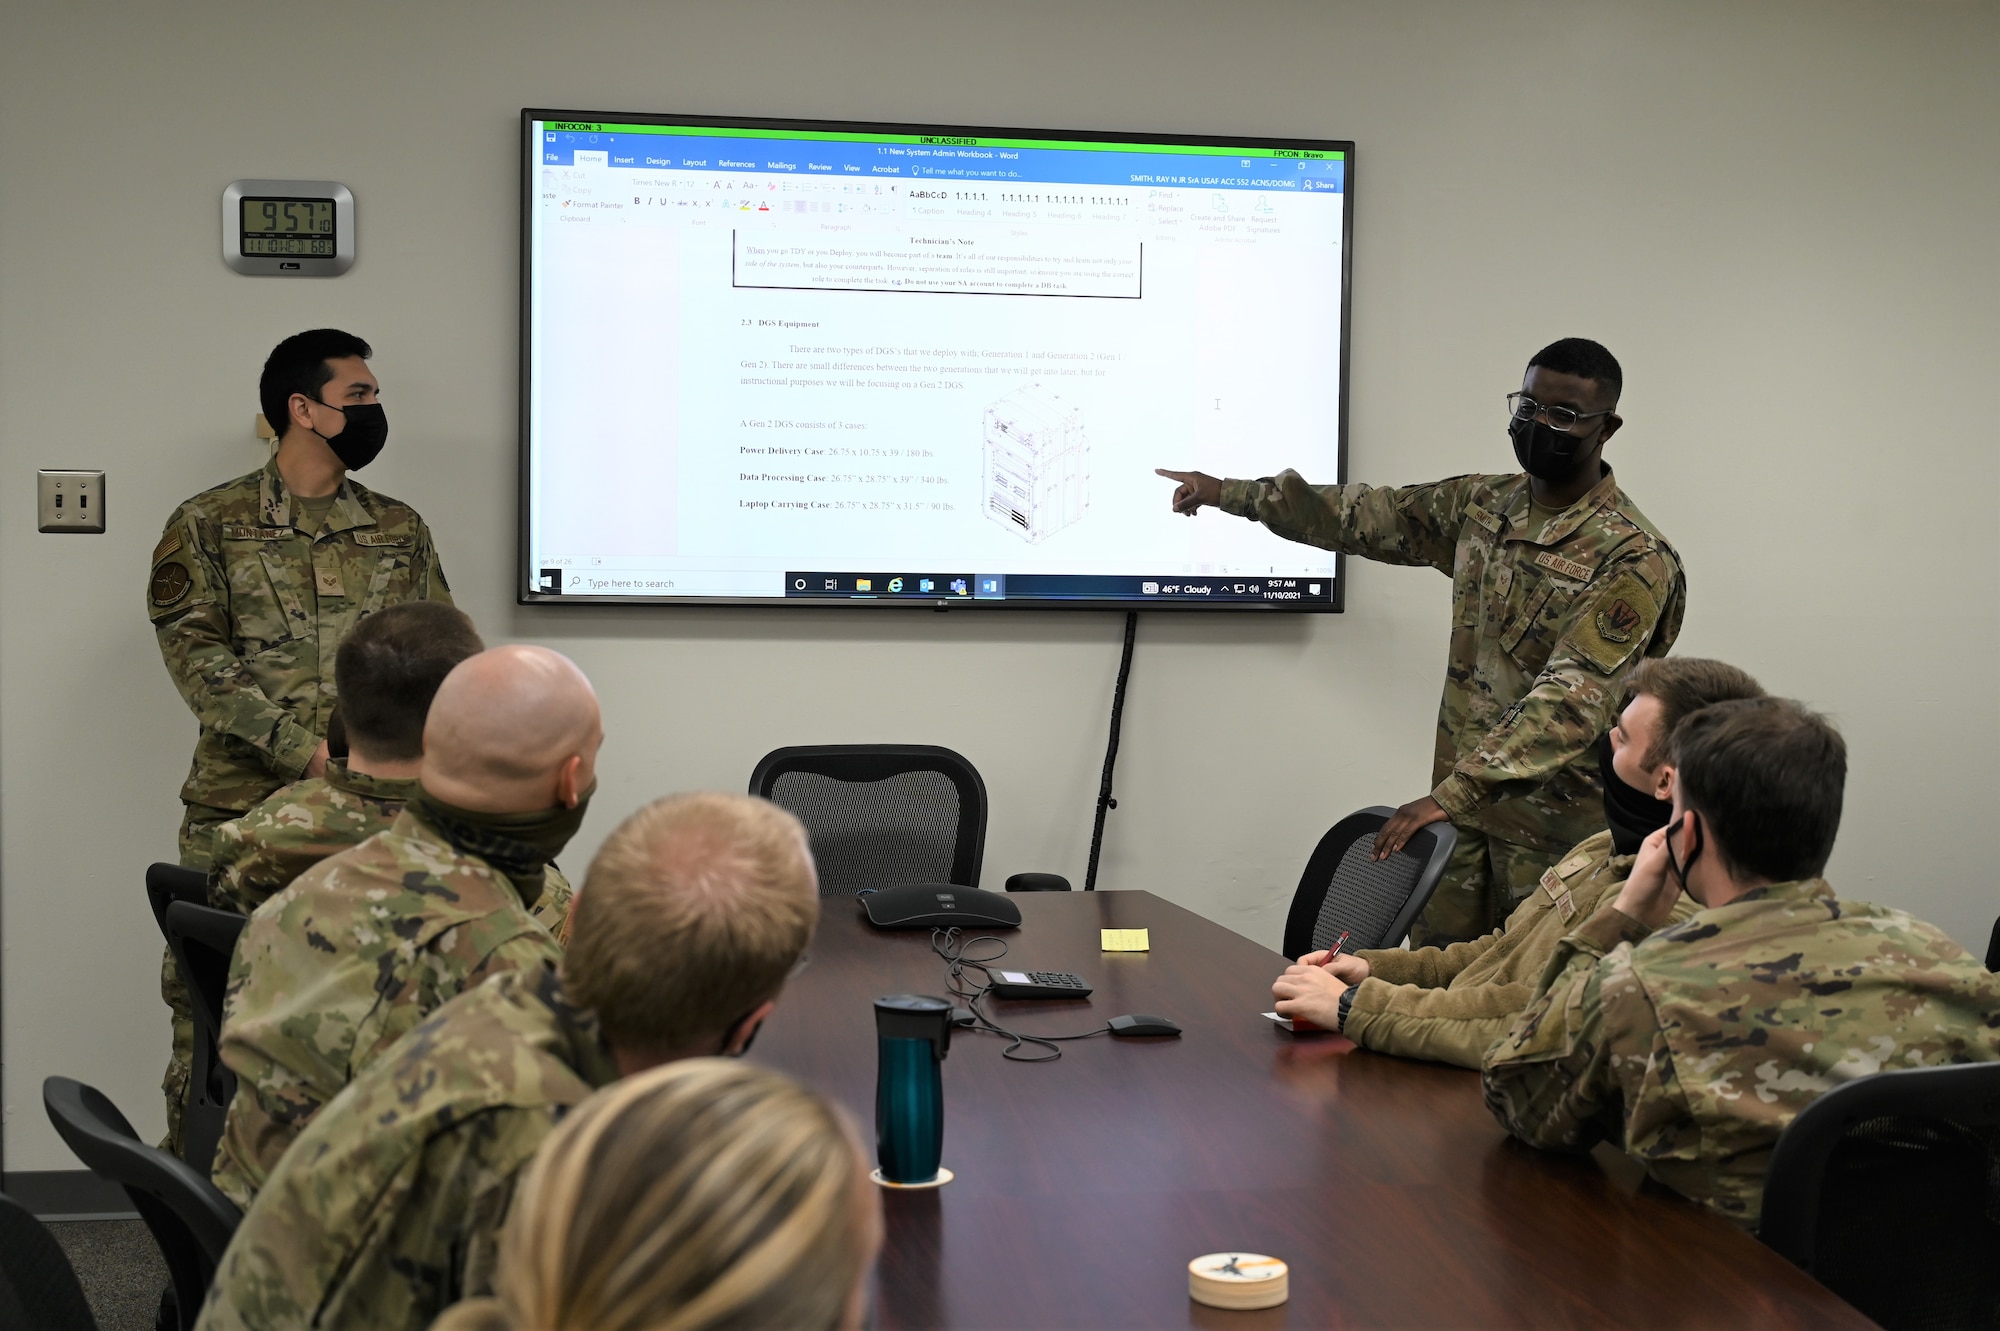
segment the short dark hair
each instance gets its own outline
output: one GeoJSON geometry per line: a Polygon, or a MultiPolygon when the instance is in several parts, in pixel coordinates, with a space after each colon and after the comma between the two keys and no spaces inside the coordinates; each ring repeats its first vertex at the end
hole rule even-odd
{"type": "Polygon", "coordinates": [[[1669,760],[1673,733],[1685,717],[1712,704],[1734,700],[1766,697],[1765,689],[1747,672],[1717,659],[1672,656],[1646,659],[1626,678],[1625,701],[1629,702],[1642,694],[1656,698],[1662,706],[1659,729],[1641,763],[1648,769],[1655,769],[1669,760]]]}
{"type": "Polygon", "coordinates": [[[1555,372],[1595,381],[1609,393],[1611,405],[1615,405],[1622,391],[1622,368],[1610,351],[1600,343],[1585,338],[1565,338],[1549,344],[1529,359],[1528,368],[1543,367],[1555,372]]]}
{"type": "Polygon", "coordinates": [[[335,660],[335,680],[339,713],[351,745],[373,759],[408,760],[421,757],[424,726],[431,703],[446,675],[463,660],[486,649],[471,620],[461,611],[442,601],[419,601],[393,605],[363,617],[341,642],[335,660]]]}
{"type": "Polygon", "coordinates": [[[368,359],[373,353],[367,341],[338,329],[317,329],[299,333],[280,342],[265,361],[259,383],[259,401],[262,412],[275,435],[282,439],[289,426],[289,398],[297,392],[317,400],[321,389],[334,376],[329,360],[353,357],[368,359]]]}
{"type": "Polygon", "coordinates": [[[1673,754],[1681,803],[1703,816],[1715,851],[1729,868],[1775,882],[1787,882],[1819,876],[1830,856],[1841,816],[1847,752],[1842,737],[1823,716],[1791,699],[1766,697],[1717,703],[1685,717],[1673,734],[1673,754]]]}

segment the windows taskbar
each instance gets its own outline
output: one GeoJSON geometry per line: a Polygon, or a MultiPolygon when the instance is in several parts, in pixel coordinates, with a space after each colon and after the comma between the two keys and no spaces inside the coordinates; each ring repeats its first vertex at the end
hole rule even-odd
{"type": "Polygon", "coordinates": [[[1030,602],[1075,601],[1153,603],[1311,604],[1332,607],[1335,580],[1331,577],[1172,575],[1152,576],[1024,575],[949,573],[788,571],[783,578],[786,599],[919,601],[934,602],[1030,602]]]}

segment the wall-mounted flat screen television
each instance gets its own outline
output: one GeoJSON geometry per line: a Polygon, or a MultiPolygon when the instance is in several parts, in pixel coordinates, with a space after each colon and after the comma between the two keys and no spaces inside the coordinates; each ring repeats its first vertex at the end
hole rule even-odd
{"type": "Polygon", "coordinates": [[[1344,479],[1353,146],[1348,142],[524,110],[520,598],[523,602],[1187,608],[1325,612],[1342,606],[1340,559],[1235,519],[1174,516],[1160,466],[1255,478],[1292,466],[1318,484],[1344,479]]]}

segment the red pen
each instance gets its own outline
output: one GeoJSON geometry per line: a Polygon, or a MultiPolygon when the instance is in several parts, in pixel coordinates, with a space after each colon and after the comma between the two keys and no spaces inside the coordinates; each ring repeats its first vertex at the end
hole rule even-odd
{"type": "Polygon", "coordinates": [[[1329,967],[1334,959],[1339,955],[1352,931],[1344,931],[1329,951],[1326,957],[1319,965],[1323,968],[1329,967]]]}

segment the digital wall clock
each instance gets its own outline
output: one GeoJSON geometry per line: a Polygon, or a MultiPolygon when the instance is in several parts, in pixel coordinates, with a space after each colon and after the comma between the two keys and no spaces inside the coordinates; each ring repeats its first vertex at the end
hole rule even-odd
{"type": "Polygon", "coordinates": [[[222,259],[231,269],[247,275],[313,277],[335,276],[346,271],[355,260],[354,198],[346,187],[333,181],[246,179],[231,182],[222,193],[222,259]]]}

